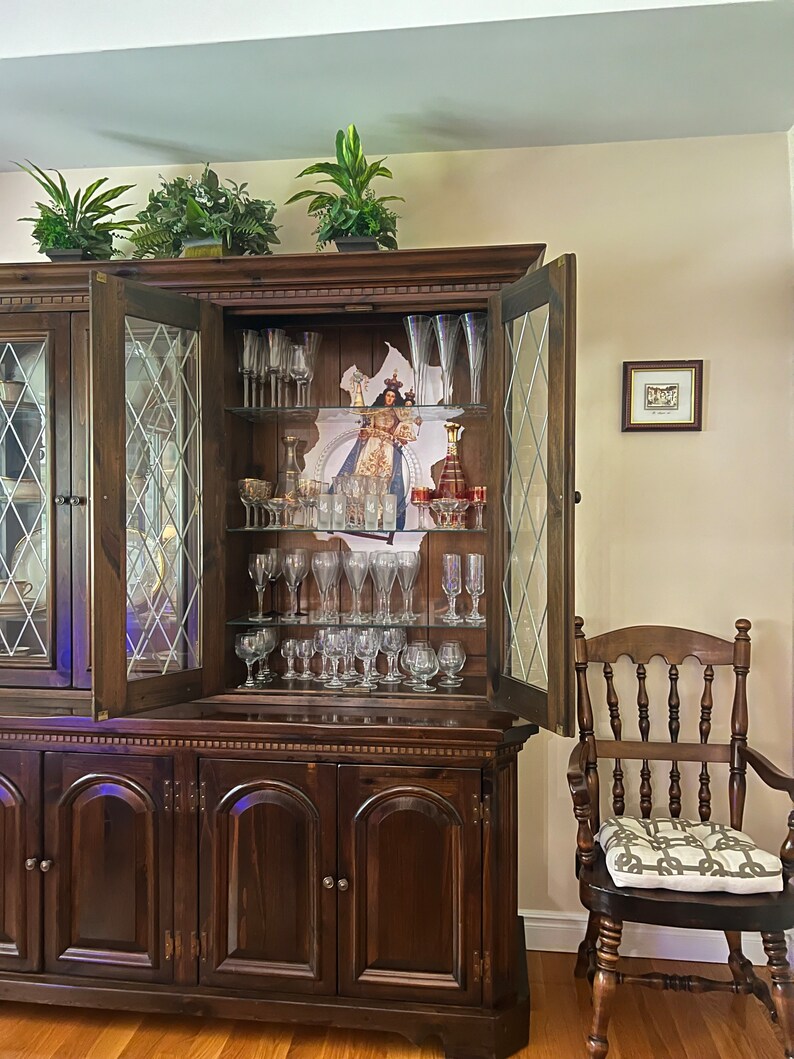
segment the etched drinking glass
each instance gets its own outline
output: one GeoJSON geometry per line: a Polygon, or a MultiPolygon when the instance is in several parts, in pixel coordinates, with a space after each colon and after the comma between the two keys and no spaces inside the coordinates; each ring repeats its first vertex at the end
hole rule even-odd
{"type": "Polygon", "coordinates": [[[460,316],[467,347],[471,387],[471,403],[479,405],[481,398],[481,389],[482,369],[484,361],[487,341],[488,314],[481,312],[466,312],[460,316]]]}
{"type": "Polygon", "coordinates": [[[397,574],[397,558],[393,551],[374,551],[372,558],[372,567],[374,579],[380,595],[381,609],[376,619],[379,623],[388,624],[392,622],[390,601],[392,588],[397,574]]]}
{"type": "Polygon", "coordinates": [[[256,515],[255,520],[255,525],[259,527],[260,523],[258,512],[262,511],[261,524],[262,528],[266,528],[265,519],[265,511],[268,511],[268,525],[270,521],[270,512],[267,503],[272,497],[274,489],[273,483],[269,481],[257,479],[254,490],[256,515]]]}
{"type": "Polygon", "coordinates": [[[381,630],[370,627],[356,630],[355,637],[355,656],[364,663],[364,674],[358,687],[370,689],[377,688],[377,683],[373,678],[373,663],[380,648],[382,635],[381,630]]]}
{"type": "Polygon", "coordinates": [[[395,685],[401,683],[401,677],[397,667],[397,657],[405,647],[407,638],[405,629],[398,627],[390,627],[383,630],[381,642],[381,650],[387,658],[387,674],[380,678],[380,684],[395,685]]]}
{"type": "Polygon", "coordinates": [[[297,675],[297,680],[310,681],[314,678],[310,667],[311,661],[315,653],[314,638],[305,638],[297,641],[297,658],[301,661],[302,665],[301,671],[297,675]]]}
{"type": "Polygon", "coordinates": [[[398,620],[407,624],[415,621],[419,616],[413,612],[413,591],[420,565],[420,553],[416,551],[400,551],[396,553],[397,567],[397,577],[403,596],[403,612],[398,616],[398,620]]]}
{"type": "Polygon", "coordinates": [[[452,553],[445,553],[442,557],[442,587],[448,601],[448,610],[441,615],[442,620],[449,624],[460,624],[463,620],[457,613],[456,604],[462,588],[461,563],[461,555],[452,553]]]}
{"type": "Polygon", "coordinates": [[[256,635],[259,646],[259,667],[256,680],[257,686],[263,686],[272,681],[273,676],[269,668],[268,658],[277,645],[278,637],[276,629],[271,627],[256,630],[256,635]]]}
{"type": "Polygon", "coordinates": [[[289,592],[289,608],[283,617],[296,620],[298,607],[298,588],[308,573],[308,553],[306,549],[295,549],[285,553],[282,562],[282,573],[289,592]]]}
{"type": "Polygon", "coordinates": [[[344,615],[344,620],[354,624],[359,624],[366,620],[361,610],[361,595],[369,568],[369,553],[357,551],[346,551],[342,556],[344,572],[352,593],[352,608],[350,613],[344,615]]]}
{"type": "Polygon", "coordinates": [[[451,405],[454,372],[459,340],[460,315],[454,314],[439,314],[432,317],[433,326],[436,336],[442,373],[443,405],[451,405]]]}
{"type": "Polygon", "coordinates": [[[466,575],[465,582],[467,591],[472,599],[472,610],[465,620],[467,624],[478,626],[484,625],[486,621],[485,617],[479,613],[479,601],[485,590],[485,558],[483,554],[471,553],[466,556],[466,575]]]}
{"type": "Polygon", "coordinates": [[[252,670],[255,663],[259,656],[259,648],[257,642],[256,634],[241,633],[236,635],[235,640],[235,652],[238,658],[246,664],[247,668],[247,678],[243,684],[238,685],[239,688],[252,688],[256,687],[256,683],[254,679],[252,670]]]}
{"type": "Polygon", "coordinates": [[[253,528],[252,525],[251,513],[255,506],[256,502],[256,490],[259,479],[250,478],[238,479],[238,490],[241,501],[245,507],[246,519],[245,529],[253,528]]]}
{"type": "Polygon", "coordinates": [[[462,645],[459,641],[446,641],[441,644],[437,655],[439,668],[445,675],[443,679],[439,681],[439,686],[449,688],[462,686],[463,681],[458,675],[465,665],[466,655],[462,645]]]}
{"type": "Polygon", "coordinates": [[[287,668],[284,674],[284,679],[290,681],[295,679],[297,675],[294,666],[295,660],[297,656],[297,649],[298,641],[293,638],[288,638],[283,640],[280,648],[282,657],[287,663],[287,668]]]}
{"type": "Polygon", "coordinates": [[[318,589],[321,603],[320,616],[321,621],[333,621],[332,601],[331,597],[336,583],[337,576],[340,571],[340,564],[339,553],[335,551],[314,552],[311,559],[312,570],[318,589]]]}

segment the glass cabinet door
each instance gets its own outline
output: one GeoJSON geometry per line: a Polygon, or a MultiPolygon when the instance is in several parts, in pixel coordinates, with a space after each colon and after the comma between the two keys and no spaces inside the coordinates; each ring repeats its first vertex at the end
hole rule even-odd
{"type": "Polygon", "coordinates": [[[493,702],[559,734],[574,735],[573,577],[575,318],[575,258],[568,254],[505,288],[491,300],[489,392],[493,395],[494,457],[490,494],[497,500],[490,507],[496,546],[490,552],[488,605],[489,643],[489,696],[493,702]]]}
{"type": "Polygon", "coordinates": [[[220,661],[223,640],[217,618],[222,591],[220,558],[222,525],[223,471],[220,459],[223,420],[219,358],[219,310],[185,297],[95,273],[92,277],[91,299],[93,594],[93,680],[96,714],[111,716],[195,698],[221,690],[220,661]]]}
{"type": "Polygon", "coordinates": [[[0,324],[0,671],[0,685],[66,687],[72,680],[71,642],[70,433],[69,314],[4,315],[0,324]]]}

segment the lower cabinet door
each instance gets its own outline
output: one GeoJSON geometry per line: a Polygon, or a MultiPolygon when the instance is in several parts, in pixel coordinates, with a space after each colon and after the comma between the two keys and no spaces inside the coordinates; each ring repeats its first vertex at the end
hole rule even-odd
{"type": "Polygon", "coordinates": [[[339,993],[348,996],[473,1005],[481,1001],[481,970],[482,848],[479,771],[365,766],[339,766],[339,993]]]}
{"type": "Polygon", "coordinates": [[[336,765],[207,759],[201,762],[200,775],[205,804],[200,833],[200,919],[202,936],[201,983],[220,987],[322,994],[336,991],[336,765]]]}
{"type": "Polygon", "coordinates": [[[40,810],[41,790],[41,754],[30,751],[1,750],[0,755],[0,904],[0,970],[19,972],[39,970],[41,965],[41,889],[43,876],[40,870],[41,832],[40,810]]]}
{"type": "Polygon", "coordinates": [[[166,808],[172,776],[172,761],[167,758],[111,754],[46,753],[44,768],[45,798],[44,858],[50,863],[45,882],[45,968],[51,973],[152,982],[169,982],[173,979],[170,939],[173,929],[173,851],[172,812],[166,808]]]}

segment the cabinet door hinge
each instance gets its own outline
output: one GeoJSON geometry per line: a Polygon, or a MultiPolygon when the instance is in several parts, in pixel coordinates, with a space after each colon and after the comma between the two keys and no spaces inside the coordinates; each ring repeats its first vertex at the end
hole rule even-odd
{"type": "Polygon", "coordinates": [[[476,826],[480,824],[482,815],[482,806],[479,797],[476,795],[472,795],[472,808],[473,822],[476,826]]]}
{"type": "Polygon", "coordinates": [[[188,789],[188,807],[190,812],[204,812],[206,809],[206,783],[202,782],[198,784],[195,782],[190,782],[188,789]]]}
{"type": "Polygon", "coordinates": [[[190,931],[190,958],[194,960],[198,959],[200,952],[200,945],[198,933],[195,931],[190,931]]]}
{"type": "Polygon", "coordinates": [[[491,972],[491,960],[489,951],[481,953],[475,950],[473,957],[473,974],[475,984],[484,981],[490,984],[491,972]]]}
{"type": "Polygon", "coordinates": [[[169,930],[165,930],[164,949],[165,960],[170,961],[173,957],[180,958],[182,954],[182,937],[181,932],[175,932],[173,933],[169,930]]]}
{"type": "Polygon", "coordinates": [[[486,984],[490,984],[491,980],[491,953],[487,951],[483,953],[483,968],[482,972],[483,980],[486,984]]]}
{"type": "Polygon", "coordinates": [[[483,800],[482,811],[483,824],[489,825],[491,821],[491,795],[486,795],[483,800]]]}
{"type": "Polygon", "coordinates": [[[164,781],[163,802],[164,811],[172,811],[173,807],[173,783],[169,780],[164,781]]]}
{"type": "Polygon", "coordinates": [[[473,954],[473,972],[474,982],[477,983],[481,981],[483,968],[483,962],[481,954],[479,951],[475,950],[473,954]]]}

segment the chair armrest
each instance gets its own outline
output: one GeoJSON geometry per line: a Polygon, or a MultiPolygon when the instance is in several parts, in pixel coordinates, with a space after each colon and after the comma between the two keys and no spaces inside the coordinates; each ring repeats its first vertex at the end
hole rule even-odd
{"type": "Polygon", "coordinates": [[[592,864],[595,859],[595,838],[593,834],[591,821],[592,807],[585,773],[590,751],[589,745],[585,742],[580,742],[574,748],[569,759],[567,774],[569,788],[573,802],[574,814],[578,823],[577,838],[577,855],[580,862],[586,865],[592,864]]]}
{"type": "Polygon", "coordinates": [[[752,767],[764,783],[772,789],[784,791],[794,800],[794,777],[787,775],[779,769],[763,755],[751,748],[740,745],[738,749],[739,756],[752,767]]]}

